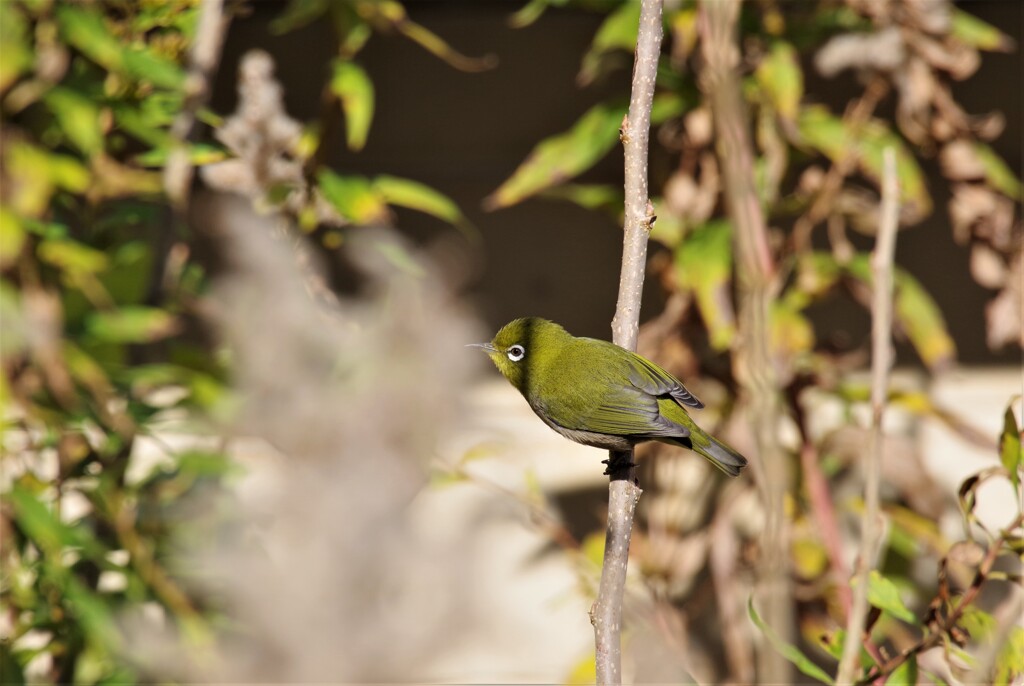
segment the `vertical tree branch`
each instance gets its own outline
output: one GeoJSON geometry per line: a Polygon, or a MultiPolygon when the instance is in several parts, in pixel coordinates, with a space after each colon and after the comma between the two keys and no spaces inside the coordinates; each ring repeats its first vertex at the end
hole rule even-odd
{"type": "Polygon", "coordinates": [[[224,0],[202,0],[195,37],[189,50],[187,75],[184,87],[184,105],[171,125],[170,132],[174,142],[164,169],[163,180],[166,194],[175,211],[182,212],[187,205],[193,174],[193,169],[186,144],[193,134],[197,111],[205,104],[209,93],[211,80],[219,63],[221,50],[229,19],[224,12],[224,0]]]}
{"type": "MultiPolygon", "coordinates": [[[[612,322],[613,342],[625,348],[635,351],[638,335],[640,305],[646,264],[647,242],[653,218],[648,193],[647,169],[651,111],[662,39],[662,0],[642,0],[629,110],[621,128],[621,138],[624,146],[625,184],[624,244],[618,301],[612,322]]],[[[621,684],[621,641],[622,609],[632,525],[636,504],[642,492],[637,483],[630,452],[609,455],[609,505],[605,549],[599,591],[591,613],[595,634],[596,675],[598,684],[621,684]]]]}
{"type": "MultiPolygon", "coordinates": [[[[778,287],[766,223],[754,180],[754,157],[739,82],[735,73],[741,55],[736,35],[740,0],[701,0],[699,22],[704,63],[698,79],[710,102],[716,137],[716,150],[722,171],[726,208],[733,226],[738,286],[739,340],[734,359],[735,374],[744,391],[754,433],[758,459],[754,464],[765,508],[766,518],[759,568],[758,591],[767,623],[787,642],[792,642],[793,626],[784,499],[791,482],[789,460],[779,444],[777,434],[781,414],[774,367],[770,349],[770,304],[778,287]]],[[[758,679],[764,683],[788,683],[791,674],[789,664],[772,649],[758,652],[758,679]]]]}
{"type": "Polygon", "coordinates": [[[865,457],[865,505],[862,517],[861,534],[852,607],[847,623],[846,634],[836,682],[839,686],[853,683],[859,666],[867,608],[868,577],[876,555],[880,530],[879,523],[879,497],[883,414],[886,403],[889,371],[893,356],[891,337],[893,290],[893,267],[899,208],[899,190],[894,149],[890,147],[884,150],[880,223],[875,250],[871,262],[873,282],[872,315],[872,358],[871,391],[872,420],[867,453],[865,457]]]}

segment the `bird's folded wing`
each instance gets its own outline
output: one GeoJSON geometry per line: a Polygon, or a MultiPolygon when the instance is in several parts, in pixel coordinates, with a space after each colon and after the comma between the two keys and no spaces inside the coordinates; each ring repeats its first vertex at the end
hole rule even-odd
{"type": "Polygon", "coordinates": [[[661,437],[684,437],[690,434],[688,429],[667,419],[660,414],[656,397],[636,387],[625,386],[604,397],[602,403],[577,416],[572,422],[575,426],[565,427],[611,435],[661,437]]]}
{"type": "Polygon", "coordinates": [[[670,396],[680,404],[698,409],[704,408],[704,404],[685,388],[680,381],[664,369],[640,356],[633,354],[631,358],[632,368],[630,375],[630,382],[638,389],[652,396],[670,396]]]}

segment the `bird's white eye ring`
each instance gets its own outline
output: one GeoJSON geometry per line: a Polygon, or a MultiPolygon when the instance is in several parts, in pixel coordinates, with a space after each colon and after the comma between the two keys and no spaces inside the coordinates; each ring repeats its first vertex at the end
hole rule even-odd
{"type": "Polygon", "coordinates": [[[513,345],[507,349],[507,356],[511,361],[516,362],[520,361],[524,358],[525,354],[525,348],[520,345],[513,345]]]}

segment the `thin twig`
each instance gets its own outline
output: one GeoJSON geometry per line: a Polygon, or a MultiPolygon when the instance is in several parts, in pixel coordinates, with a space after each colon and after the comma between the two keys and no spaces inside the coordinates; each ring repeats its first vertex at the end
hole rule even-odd
{"type": "Polygon", "coordinates": [[[879,538],[881,450],[882,446],[882,422],[887,396],[889,371],[892,363],[893,266],[899,211],[899,189],[894,148],[884,149],[881,212],[876,247],[872,257],[873,286],[872,315],[872,378],[871,391],[872,421],[865,463],[865,506],[862,517],[860,546],[856,572],[857,580],[836,682],[840,686],[853,683],[859,666],[859,658],[865,627],[869,573],[874,564],[879,538]]]}
{"type": "MultiPolygon", "coordinates": [[[[788,526],[784,512],[785,498],[791,487],[791,463],[777,440],[781,411],[775,367],[770,345],[771,333],[769,311],[779,284],[768,236],[768,229],[754,179],[754,153],[737,69],[740,53],[737,34],[740,0],[703,0],[700,4],[699,24],[704,62],[699,81],[711,106],[726,206],[734,230],[739,308],[739,341],[733,360],[735,375],[743,389],[756,444],[756,460],[753,465],[765,508],[765,527],[758,573],[758,595],[763,604],[765,619],[785,642],[791,642],[794,634],[793,607],[788,566],[788,526]]],[[[758,652],[758,679],[764,683],[787,683],[791,677],[791,666],[775,650],[763,649],[758,652]]]]}
{"type": "Polygon", "coordinates": [[[164,170],[163,181],[166,194],[173,208],[181,213],[187,206],[193,174],[187,143],[194,133],[196,116],[199,110],[205,103],[210,91],[210,82],[218,65],[224,38],[229,19],[224,12],[224,0],[202,0],[195,37],[188,54],[188,69],[184,89],[184,104],[171,126],[170,132],[174,141],[164,170]]]}
{"type": "MultiPolygon", "coordinates": [[[[640,307],[646,263],[647,243],[653,217],[649,199],[647,177],[650,118],[663,33],[662,20],[662,0],[642,0],[640,14],[629,111],[622,125],[621,136],[624,148],[625,176],[624,242],[618,301],[612,322],[613,342],[625,348],[635,351],[638,336],[640,307]]],[[[618,684],[622,681],[621,654],[622,603],[625,587],[629,546],[635,507],[641,493],[633,467],[616,469],[615,465],[632,464],[632,451],[624,453],[611,453],[609,457],[609,505],[605,549],[598,595],[591,612],[595,635],[596,678],[598,684],[618,684]]]]}

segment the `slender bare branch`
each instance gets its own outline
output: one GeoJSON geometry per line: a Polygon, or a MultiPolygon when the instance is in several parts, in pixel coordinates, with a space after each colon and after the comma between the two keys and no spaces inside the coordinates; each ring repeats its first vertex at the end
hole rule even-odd
{"type": "MultiPolygon", "coordinates": [[[[651,111],[662,39],[662,0],[642,0],[629,110],[621,131],[625,163],[625,201],[624,242],[618,301],[612,323],[613,341],[623,347],[635,351],[638,335],[640,306],[645,272],[648,235],[654,218],[648,195],[647,169],[651,111]]],[[[613,453],[609,457],[609,503],[605,550],[598,596],[591,611],[595,634],[596,675],[598,684],[616,684],[622,681],[621,656],[622,603],[625,587],[629,547],[636,504],[642,492],[637,482],[634,467],[615,469],[617,465],[632,465],[632,452],[613,453]]]]}
{"type": "Polygon", "coordinates": [[[224,10],[224,0],[202,0],[194,42],[189,49],[184,105],[172,123],[170,131],[175,143],[171,150],[164,170],[163,179],[165,191],[173,207],[180,212],[187,206],[193,171],[186,143],[193,133],[197,113],[206,101],[210,90],[210,83],[218,65],[222,46],[229,19],[224,10]]]}
{"type": "MultiPolygon", "coordinates": [[[[790,457],[781,449],[777,436],[781,413],[774,362],[770,348],[770,307],[779,285],[768,237],[767,223],[757,192],[754,174],[754,152],[737,71],[740,55],[737,33],[740,0],[701,0],[699,16],[703,62],[698,80],[711,106],[727,211],[733,226],[738,288],[739,338],[733,361],[736,378],[740,382],[755,439],[757,457],[752,466],[759,485],[766,517],[758,575],[757,593],[764,608],[765,621],[786,641],[791,643],[794,630],[792,597],[788,569],[787,523],[784,510],[785,496],[792,486],[790,457]]],[[[763,649],[758,652],[758,680],[764,683],[787,683],[792,671],[786,660],[773,650],[763,649]]]]}
{"type": "Polygon", "coordinates": [[[899,209],[899,189],[894,148],[889,147],[884,150],[880,225],[871,264],[873,277],[872,322],[872,373],[871,392],[872,422],[865,462],[865,506],[862,517],[861,534],[852,607],[847,622],[846,635],[836,683],[840,686],[854,683],[858,670],[867,610],[868,578],[876,557],[880,532],[879,519],[880,505],[879,500],[882,436],[882,422],[886,401],[889,373],[893,357],[892,343],[893,267],[899,209]]]}

